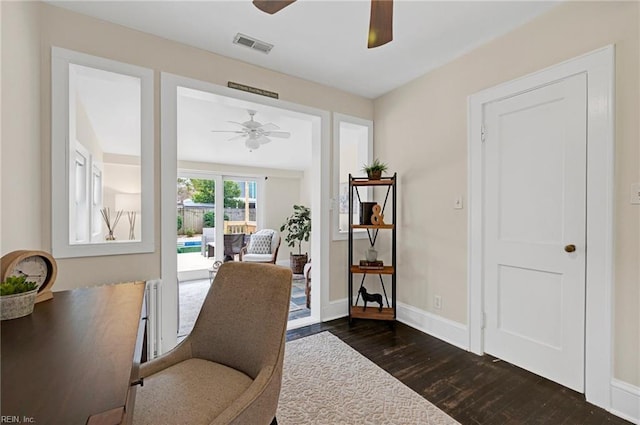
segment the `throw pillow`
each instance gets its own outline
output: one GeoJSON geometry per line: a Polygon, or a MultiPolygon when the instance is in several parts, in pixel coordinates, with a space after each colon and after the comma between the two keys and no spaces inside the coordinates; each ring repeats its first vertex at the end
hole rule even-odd
{"type": "Polygon", "coordinates": [[[251,236],[249,244],[247,248],[247,254],[271,254],[271,250],[272,234],[255,234],[251,236]]]}

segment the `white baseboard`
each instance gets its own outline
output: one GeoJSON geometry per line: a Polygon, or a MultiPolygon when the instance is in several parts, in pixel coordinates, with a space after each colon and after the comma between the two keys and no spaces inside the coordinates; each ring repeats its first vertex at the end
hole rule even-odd
{"type": "Polygon", "coordinates": [[[209,271],[206,269],[200,269],[196,270],[182,271],[177,273],[178,281],[181,282],[193,280],[209,279],[209,271]]]}
{"type": "MultiPolygon", "coordinates": [[[[450,320],[399,302],[397,304],[397,320],[407,325],[465,350],[469,350],[468,330],[466,326],[450,320]]],[[[322,312],[322,321],[328,321],[344,317],[348,315],[348,298],[344,298],[330,302],[328,307],[324,308],[322,312]]]]}
{"type": "Polygon", "coordinates": [[[397,320],[403,323],[446,342],[465,350],[469,351],[469,335],[467,326],[403,303],[397,302],[397,320]]]}
{"type": "Polygon", "coordinates": [[[613,379],[611,383],[611,405],[610,412],[618,416],[635,424],[640,424],[640,387],[635,386],[619,380],[613,379]]]}
{"type": "Polygon", "coordinates": [[[338,300],[330,301],[328,306],[322,309],[321,320],[324,322],[344,317],[348,315],[348,302],[347,298],[343,298],[338,300]]]}

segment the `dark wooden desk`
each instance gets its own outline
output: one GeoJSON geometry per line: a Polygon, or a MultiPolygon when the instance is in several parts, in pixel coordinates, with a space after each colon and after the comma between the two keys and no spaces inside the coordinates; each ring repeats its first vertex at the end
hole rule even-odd
{"type": "Polygon", "coordinates": [[[56,292],[52,300],[36,304],[33,314],[22,318],[0,322],[1,355],[1,416],[20,417],[21,423],[78,425],[127,423],[132,413],[136,386],[130,386],[137,379],[143,344],[146,314],[144,307],[144,283],[130,283],[56,292]]]}

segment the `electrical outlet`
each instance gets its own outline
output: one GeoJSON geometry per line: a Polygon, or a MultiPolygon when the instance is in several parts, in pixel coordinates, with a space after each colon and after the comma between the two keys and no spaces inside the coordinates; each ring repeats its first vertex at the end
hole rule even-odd
{"type": "Polygon", "coordinates": [[[434,297],[434,305],[435,309],[440,310],[442,307],[442,300],[441,296],[437,295],[435,296],[434,297]]]}
{"type": "Polygon", "coordinates": [[[631,204],[640,205],[640,183],[634,183],[636,184],[632,184],[631,189],[631,201],[630,199],[631,204]]]}

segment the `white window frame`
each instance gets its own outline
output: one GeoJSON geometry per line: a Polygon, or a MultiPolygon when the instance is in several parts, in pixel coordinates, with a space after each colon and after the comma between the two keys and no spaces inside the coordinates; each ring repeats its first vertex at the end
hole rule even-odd
{"type": "MultiPolygon", "coordinates": [[[[154,138],[153,119],[154,115],[153,70],[52,46],[51,52],[52,70],[52,156],[52,253],[58,258],[68,258],[153,252],[155,250],[154,237],[154,138]],[[74,244],[70,243],[70,192],[69,162],[72,151],[71,143],[76,140],[70,132],[74,126],[70,125],[70,108],[73,104],[73,100],[69,98],[69,64],[76,64],[140,78],[141,82],[141,189],[141,239],[133,241],[125,240],[115,242],[109,242],[74,244]]],[[[91,170],[89,163],[88,174],[91,170]]]]}
{"type": "MultiPolygon", "coordinates": [[[[366,163],[371,163],[373,159],[373,121],[339,113],[333,113],[333,175],[332,222],[332,232],[333,240],[348,240],[348,229],[341,230],[339,227],[340,219],[340,210],[341,184],[348,183],[340,180],[340,163],[341,123],[348,123],[368,128],[368,133],[366,163]]],[[[367,231],[362,229],[358,229],[353,232],[354,239],[367,239],[367,231]]],[[[367,199],[371,199],[373,193],[371,188],[359,188],[360,195],[367,199]]],[[[358,212],[357,205],[354,205],[354,213],[358,212]]],[[[365,176],[363,171],[362,176],[365,176]]]]}

